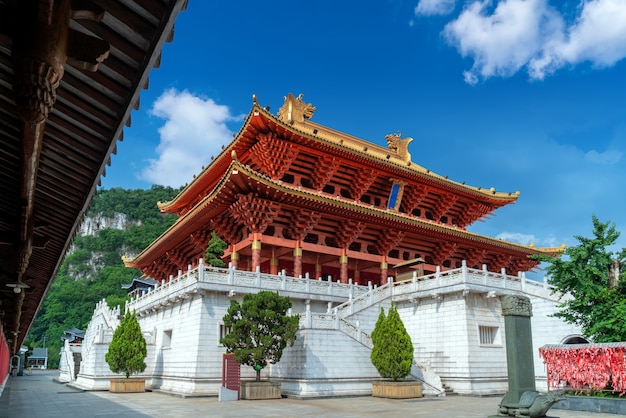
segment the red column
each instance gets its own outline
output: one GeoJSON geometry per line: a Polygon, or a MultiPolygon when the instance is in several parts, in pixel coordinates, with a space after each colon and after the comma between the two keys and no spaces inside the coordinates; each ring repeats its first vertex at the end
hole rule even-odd
{"type": "Polygon", "coordinates": [[[259,233],[253,233],[253,238],[251,247],[252,253],[252,266],[251,270],[256,272],[257,267],[260,267],[261,263],[261,242],[259,238],[259,233]]]}
{"type": "Polygon", "coordinates": [[[348,283],[348,261],[347,250],[344,248],[342,248],[342,253],[340,257],[340,282],[343,283],[348,283]]]}
{"type": "Polygon", "coordinates": [[[272,249],[272,256],[270,260],[270,274],[277,275],[278,273],[279,262],[278,258],[276,258],[274,253],[274,249],[272,249]]]}
{"type": "Polygon", "coordinates": [[[296,246],[293,251],[294,261],[293,277],[300,277],[302,274],[302,248],[299,246],[301,245],[300,241],[297,241],[296,246]]]}
{"type": "Polygon", "coordinates": [[[238,252],[234,249],[234,245],[232,246],[231,255],[231,262],[232,266],[234,269],[238,269],[239,256],[238,252]]]}
{"type": "Polygon", "coordinates": [[[381,285],[383,285],[387,283],[388,273],[388,266],[387,257],[383,255],[383,260],[382,260],[380,265],[381,271],[381,285]]]}

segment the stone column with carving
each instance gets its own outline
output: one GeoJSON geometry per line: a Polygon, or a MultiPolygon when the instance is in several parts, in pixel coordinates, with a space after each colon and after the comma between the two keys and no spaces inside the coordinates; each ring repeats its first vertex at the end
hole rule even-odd
{"type": "Polygon", "coordinates": [[[502,298],[502,315],[504,316],[508,379],[509,390],[505,395],[498,408],[498,414],[489,418],[507,416],[537,418],[546,416],[545,414],[553,404],[564,398],[562,391],[556,391],[545,394],[540,394],[536,391],[531,327],[532,307],[529,297],[520,295],[507,295],[502,298]]]}

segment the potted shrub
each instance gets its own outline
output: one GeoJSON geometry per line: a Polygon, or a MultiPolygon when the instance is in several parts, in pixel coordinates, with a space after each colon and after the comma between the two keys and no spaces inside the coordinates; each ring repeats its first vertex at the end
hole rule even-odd
{"type": "Polygon", "coordinates": [[[141,392],[145,391],[145,378],[130,378],[130,375],[144,371],[146,367],[145,359],[147,355],[146,341],[142,333],[134,311],[132,312],[127,311],[119,325],[115,331],[110,345],[108,351],[105,356],[105,360],[108,364],[110,369],[115,373],[124,373],[126,378],[116,378],[110,379],[110,392],[141,392]]]}
{"type": "Polygon", "coordinates": [[[241,399],[258,399],[281,398],[281,392],[280,383],[266,381],[262,382],[260,378],[261,370],[269,364],[276,364],[282,356],[282,352],[287,345],[293,346],[295,340],[299,322],[298,315],[287,315],[287,310],[293,306],[289,298],[280,296],[277,292],[267,291],[261,291],[256,294],[245,294],[241,305],[233,299],[227,313],[223,318],[224,325],[231,328],[231,332],[219,340],[226,347],[227,353],[233,353],[238,364],[251,366],[256,372],[256,380],[252,382],[241,382],[241,399]]]}
{"type": "Polygon", "coordinates": [[[421,383],[417,381],[404,380],[410,373],[413,361],[413,345],[410,337],[400,317],[393,302],[386,316],[382,307],[371,337],[373,345],[371,356],[372,363],[384,380],[372,382],[372,396],[378,397],[395,398],[399,399],[421,397],[421,383]]]}

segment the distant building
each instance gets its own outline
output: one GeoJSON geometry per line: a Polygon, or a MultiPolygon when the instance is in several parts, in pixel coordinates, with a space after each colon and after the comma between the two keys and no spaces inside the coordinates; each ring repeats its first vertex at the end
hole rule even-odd
{"type": "MultiPolygon", "coordinates": [[[[289,94],[276,116],[256,102],[232,142],[171,201],[159,204],[160,210],[178,215],[176,224],[133,259],[124,259],[126,266],[139,269],[159,285],[147,293],[137,291],[143,279],[135,279],[128,289],[133,297],[126,308],[135,311],[149,346],[145,376],[152,387],[185,395],[216,395],[221,384],[223,347],[218,341],[228,332],[222,321],[231,301],[264,288],[291,297],[293,314],[300,314],[300,327],[295,345],[286,349],[281,362],[263,370],[263,376],[281,381],[283,394],[298,397],[356,395],[371,394],[371,381],[380,377],[370,361],[372,331],[382,306],[386,310],[394,303],[412,339],[416,355],[412,376],[423,380],[425,394],[442,395],[444,383],[458,394],[490,394],[506,392],[508,386],[501,297],[510,293],[530,296],[535,314],[532,319],[534,348],[580,337],[580,330],[552,316],[559,302],[549,285],[526,279],[525,273],[538,265],[532,254],[559,255],[563,248],[536,248],[469,232],[467,227],[505,205],[515,203],[519,195],[455,182],[412,162],[407,148],[412,138],[402,138],[401,133],[387,135],[387,149],[309,121],[316,108],[289,94]],[[223,259],[229,268],[211,268],[202,261],[212,231],[228,244],[223,259]]],[[[85,335],[81,367],[74,384],[89,389],[105,389],[112,374],[103,359],[120,316],[119,308],[109,309],[104,301],[97,305],[85,335]]],[[[535,369],[539,387],[546,387],[544,367],[536,354],[535,369]]],[[[243,367],[241,376],[253,379],[255,370],[243,367]]]]}
{"type": "Polygon", "coordinates": [[[66,330],[65,329],[64,334],[61,338],[62,341],[66,341],[71,344],[81,344],[84,339],[85,335],[85,331],[75,328],[71,328],[73,329],[66,330]]]}
{"type": "Polygon", "coordinates": [[[155,280],[150,278],[134,278],[130,284],[122,284],[122,288],[126,290],[128,295],[132,297],[136,297],[153,290],[157,287],[159,283],[155,280]]]}
{"type": "Polygon", "coordinates": [[[48,348],[34,348],[31,355],[27,358],[27,366],[30,367],[40,369],[47,369],[48,353],[48,348]]]}

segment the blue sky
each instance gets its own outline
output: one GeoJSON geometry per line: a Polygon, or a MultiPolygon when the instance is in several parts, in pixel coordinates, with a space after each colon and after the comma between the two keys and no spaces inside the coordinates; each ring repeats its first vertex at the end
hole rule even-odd
{"type": "Polygon", "coordinates": [[[318,107],[312,121],[384,146],[386,134],[398,131],[414,139],[409,148],[413,161],[439,174],[477,186],[521,193],[518,202],[496,211],[495,216],[470,228],[476,232],[524,244],[532,242],[539,246],[575,245],[574,235],[591,236],[593,213],[602,221],[612,221],[623,234],[616,248],[626,247],[626,213],[623,209],[623,190],[626,183],[626,99],[626,0],[491,0],[331,1],[215,2],[190,0],[188,9],[177,19],[174,42],[164,46],[161,68],[152,70],[149,89],[141,94],[141,108],[134,114],[103,181],[103,187],[147,188],[154,184],[181,186],[201,170],[240,127],[252,104],[252,93],[275,113],[288,93],[304,94],[304,100],[318,107]]]}

